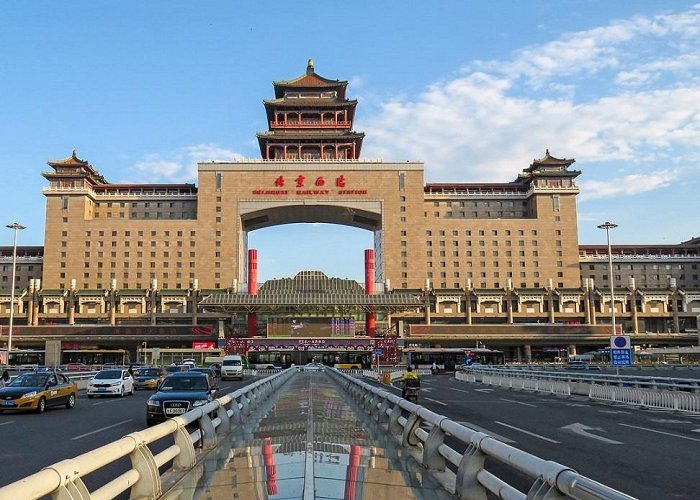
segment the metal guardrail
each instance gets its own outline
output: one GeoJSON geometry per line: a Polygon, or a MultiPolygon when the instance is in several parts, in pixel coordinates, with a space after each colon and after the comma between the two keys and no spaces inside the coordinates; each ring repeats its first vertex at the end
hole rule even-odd
{"type": "Polygon", "coordinates": [[[108,444],[74,458],[61,461],[25,478],[0,488],[0,500],[33,500],[48,495],[60,499],[113,499],[129,489],[131,498],[158,498],[164,493],[164,485],[171,485],[197,464],[198,453],[195,447],[201,448],[200,454],[217,447],[217,433],[229,432],[231,423],[241,423],[244,417],[296,372],[296,370],[285,370],[265,379],[258,381],[190,411],[182,416],[175,417],[153,427],[129,434],[117,441],[108,444]],[[131,462],[130,468],[107,483],[90,493],[81,478],[126,456],[131,462]],[[149,446],[163,439],[175,440],[169,447],[154,455],[149,446]],[[171,461],[173,467],[161,477],[159,468],[171,461]],[[186,426],[198,422],[198,429],[190,433],[186,426]]]}
{"type": "Polygon", "coordinates": [[[584,370],[576,370],[561,372],[553,372],[538,370],[486,367],[481,366],[477,367],[468,367],[465,371],[477,374],[488,374],[524,378],[558,380],[572,382],[582,382],[606,385],[630,386],[641,388],[662,389],[700,393],[700,379],[663,377],[635,375],[594,374],[584,370]]]}
{"type": "Polygon", "coordinates": [[[499,369],[492,370],[476,368],[466,371],[457,371],[456,380],[475,382],[509,388],[551,393],[569,396],[573,393],[581,395],[587,395],[589,399],[596,399],[637,405],[641,407],[660,408],[696,413],[700,413],[700,391],[698,391],[698,380],[693,380],[694,385],[684,384],[689,379],[678,379],[673,383],[663,383],[645,378],[641,381],[639,377],[610,376],[612,375],[587,377],[569,376],[564,380],[560,374],[552,377],[528,378],[528,376],[538,372],[515,371],[517,377],[507,370],[499,369]],[[633,384],[639,387],[627,387],[633,384]]]}
{"type": "Polygon", "coordinates": [[[327,370],[337,379],[341,386],[393,436],[399,439],[404,446],[413,451],[415,458],[425,467],[435,473],[438,478],[443,477],[443,485],[459,498],[485,500],[490,493],[499,499],[516,500],[555,498],[571,498],[579,500],[622,500],[635,498],[579,474],[570,468],[552,461],[545,460],[508,445],[484,433],[471,429],[389,392],[366,383],[335,370],[327,370]],[[527,492],[522,492],[486,468],[495,461],[531,478],[532,484],[527,492]],[[460,453],[444,442],[448,435],[467,445],[464,453],[460,453]],[[423,430],[422,424],[428,424],[430,431],[423,430]],[[448,464],[455,468],[456,472],[449,468],[448,464]]]}

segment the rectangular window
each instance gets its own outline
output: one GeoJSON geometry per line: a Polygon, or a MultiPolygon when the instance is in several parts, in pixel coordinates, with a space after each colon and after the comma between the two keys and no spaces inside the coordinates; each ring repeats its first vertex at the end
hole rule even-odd
{"type": "Polygon", "coordinates": [[[220,172],[216,172],[215,175],[215,179],[216,189],[219,190],[222,188],[222,173],[220,172]]]}
{"type": "Polygon", "coordinates": [[[553,207],[553,211],[556,212],[560,211],[560,199],[559,195],[553,195],[552,198],[553,207]]]}

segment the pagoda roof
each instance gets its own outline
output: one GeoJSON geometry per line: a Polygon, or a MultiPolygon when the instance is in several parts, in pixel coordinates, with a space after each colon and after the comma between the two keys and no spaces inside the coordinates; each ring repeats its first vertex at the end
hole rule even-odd
{"type": "MultiPolygon", "coordinates": [[[[90,164],[86,161],[78,158],[75,150],[73,150],[71,156],[64,159],[48,161],[47,164],[56,170],[68,168],[72,170],[76,173],[80,173],[87,174],[92,182],[96,184],[107,183],[103,176],[90,164]]],[[[52,176],[64,174],[66,172],[55,172],[53,173],[43,173],[44,177],[49,178],[52,176]]]]}
{"type": "Polygon", "coordinates": [[[123,296],[144,296],[148,295],[149,290],[147,289],[122,289],[117,291],[118,295],[123,296]]]}
{"type": "Polygon", "coordinates": [[[355,107],[358,102],[356,99],[352,100],[344,99],[325,99],[317,98],[291,99],[282,97],[282,98],[263,100],[263,103],[266,107],[270,106],[281,107],[301,107],[305,108],[316,107],[355,107]]]}
{"type": "Polygon", "coordinates": [[[185,289],[162,289],[157,291],[159,295],[168,296],[188,296],[189,294],[189,290],[185,289]]]}
{"type": "Polygon", "coordinates": [[[554,290],[554,292],[559,295],[566,294],[583,294],[584,290],[581,288],[558,288],[554,290]]]}
{"type": "Polygon", "coordinates": [[[348,84],[348,81],[334,80],[319,76],[315,71],[313,59],[309,59],[307,65],[306,73],[290,80],[282,80],[273,82],[276,97],[283,97],[285,91],[291,88],[333,88],[339,92],[339,97],[343,98],[345,94],[345,90],[348,84]]]}
{"type": "Polygon", "coordinates": [[[507,291],[501,288],[479,288],[473,290],[476,295],[488,295],[499,294],[503,295],[507,291]]]}
{"type": "Polygon", "coordinates": [[[103,289],[81,289],[76,291],[76,295],[79,296],[93,296],[97,295],[106,296],[108,291],[109,290],[103,289]]]}
{"type": "Polygon", "coordinates": [[[539,159],[534,159],[528,170],[533,170],[544,167],[567,167],[574,163],[576,159],[569,159],[557,158],[551,155],[548,148],[546,149],[545,156],[539,159]]]}
{"type": "Polygon", "coordinates": [[[516,288],[518,289],[514,289],[514,293],[518,295],[531,294],[535,294],[546,295],[547,293],[546,289],[544,288],[516,288]]]}
{"type": "Polygon", "coordinates": [[[424,188],[424,193],[441,194],[478,194],[481,192],[490,194],[502,192],[505,195],[512,193],[515,191],[527,192],[527,186],[522,184],[512,183],[427,183],[424,188]]]}
{"type": "Polygon", "coordinates": [[[365,133],[351,131],[339,130],[303,130],[299,131],[295,130],[279,130],[264,132],[260,132],[256,134],[259,139],[272,140],[276,139],[281,140],[297,140],[301,139],[320,140],[360,139],[364,138],[365,133]]]}
{"type": "Polygon", "coordinates": [[[67,291],[64,289],[43,289],[39,291],[39,295],[42,296],[65,296],[67,291]]]}

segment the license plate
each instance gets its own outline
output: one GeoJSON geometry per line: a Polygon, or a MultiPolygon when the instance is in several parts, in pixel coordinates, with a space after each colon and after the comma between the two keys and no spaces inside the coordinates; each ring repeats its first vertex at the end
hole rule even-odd
{"type": "Polygon", "coordinates": [[[184,408],[167,408],[169,409],[165,409],[165,414],[170,415],[178,415],[186,413],[186,409],[184,408]]]}
{"type": "Polygon", "coordinates": [[[105,392],[108,390],[105,388],[98,388],[97,391],[100,392],[105,392]]]}
{"type": "Polygon", "coordinates": [[[14,402],[10,400],[6,400],[2,402],[3,406],[14,406],[14,402]]]}

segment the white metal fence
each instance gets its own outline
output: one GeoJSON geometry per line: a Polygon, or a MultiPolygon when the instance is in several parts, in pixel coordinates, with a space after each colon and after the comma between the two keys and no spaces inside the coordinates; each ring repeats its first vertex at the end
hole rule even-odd
{"type": "Polygon", "coordinates": [[[606,385],[591,384],[589,390],[589,398],[594,399],[638,405],[643,407],[662,408],[688,412],[700,413],[700,394],[690,393],[677,391],[657,390],[628,387],[622,387],[606,385]]]}

